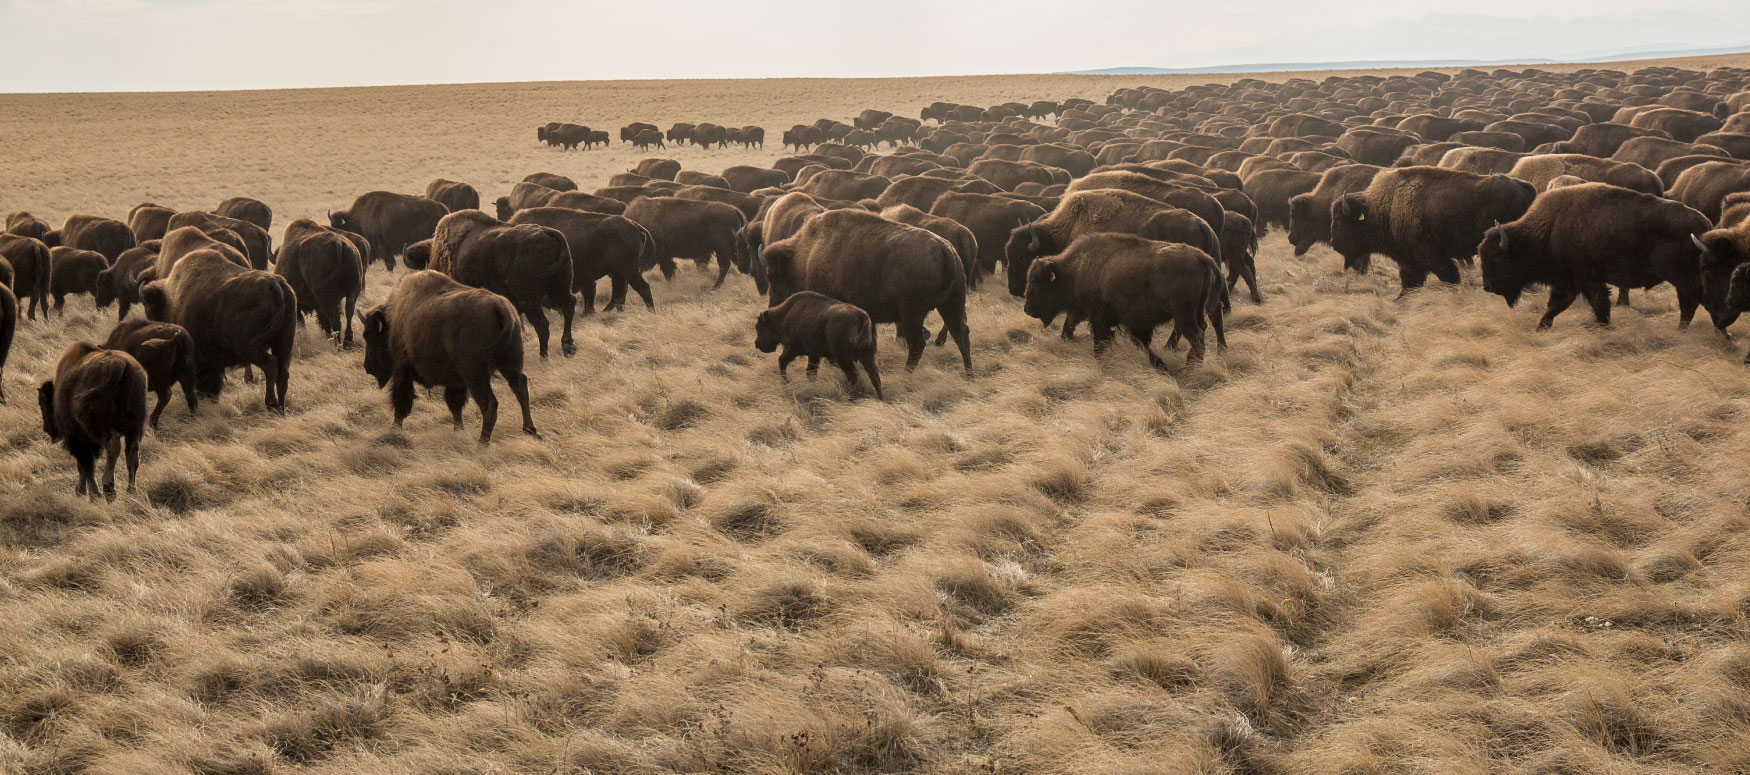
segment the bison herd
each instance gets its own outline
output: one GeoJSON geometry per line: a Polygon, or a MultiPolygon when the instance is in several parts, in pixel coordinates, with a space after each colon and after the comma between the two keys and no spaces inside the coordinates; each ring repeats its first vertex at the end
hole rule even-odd
{"type": "MultiPolygon", "coordinates": [[[[1602,324],[1633,290],[1672,284],[1684,327],[1701,306],[1723,334],[1750,301],[1750,71],[1657,69],[1509,70],[1238,82],[1176,89],[1120,88],[1100,103],[1079,99],[979,106],[932,102],[915,119],[878,110],[791,127],[782,134],[786,154],[766,166],[736,165],[712,174],[651,157],[589,191],[558,173],[532,173],[483,211],[480,193],[467,183],[436,179],[420,194],[368,191],[321,222],[299,218],[272,244],[273,211],[257,199],[229,198],[210,211],[181,211],[145,202],[120,219],[74,214],[57,229],[26,211],[9,214],[0,238],[0,369],[22,314],[62,310],[66,295],[89,293],[100,308],[119,304],[119,325],[105,343],[72,345],[40,391],[44,428],[78,460],[81,492],[96,496],[95,457],[108,453],[103,492],[113,498],[115,458],[126,448],[131,489],[143,425],[156,422],[179,384],[190,410],[222,389],[228,368],[260,369],[267,407],[283,411],[295,329],[310,312],[339,347],[350,346],[355,318],[362,328],[364,370],[389,390],[396,427],[410,413],[416,385],[439,388],[458,426],[468,399],[482,410],[481,443],[489,441],[498,411],[490,376],[501,375],[519,402],[525,433],[536,435],[523,363],[523,325],[533,328],[541,357],[549,352],[549,308],[561,316],[560,352],[571,357],[577,296],[592,315],[599,279],[611,282],[606,310],[624,309],[628,288],[655,311],[649,271],[673,278],[679,258],[716,266],[715,288],[733,272],[749,276],[770,304],[755,320],[756,348],[778,353],[780,375],[795,357],[831,361],[856,385],[859,366],[880,399],[875,326],[894,323],[912,369],[925,351],[932,314],[970,372],[969,293],[999,269],[1026,314],[1070,337],[1086,321],[1098,356],[1121,329],[1158,369],[1169,366],[1151,346],[1156,328],[1169,327],[1168,348],[1185,339],[1189,364],[1205,357],[1207,331],[1225,348],[1223,318],[1242,279],[1253,303],[1263,303],[1253,259],[1268,229],[1283,229],[1297,256],[1324,242],[1343,259],[1341,271],[1367,272],[1376,254],[1394,263],[1404,293],[1435,279],[1454,284],[1479,256],[1481,287],[1514,305],[1529,285],[1550,290],[1540,329],[1581,296],[1602,324]],[[393,272],[399,257],[408,267],[381,305],[356,310],[371,262],[393,272]]],[[[760,127],[629,124],[618,139],[635,147],[764,145],[760,127]]],[[[608,133],[557,122],[538,128],[537,139],[562,149],[608,145],[608,133]]]]}

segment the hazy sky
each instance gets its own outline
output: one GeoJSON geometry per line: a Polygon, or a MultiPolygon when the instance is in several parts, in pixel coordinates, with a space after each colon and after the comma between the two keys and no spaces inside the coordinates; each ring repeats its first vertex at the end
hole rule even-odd
{"type": "Polygon", "coordinates": [[[1464,0],[1462,13],[1393,0],[1285,0],[1166,2],[1155,0],[862,0],[620,0],[611,3],[550,0],[0,0],[0,92],[218,89],[497,81],[691,77],[878,76],[1048,72],[1123,66],[1193,67],[1239,63],[1400,59],[1578,58],[1629,49],[1715,47],[1750,44],[1750,0],[1464,0]]]}

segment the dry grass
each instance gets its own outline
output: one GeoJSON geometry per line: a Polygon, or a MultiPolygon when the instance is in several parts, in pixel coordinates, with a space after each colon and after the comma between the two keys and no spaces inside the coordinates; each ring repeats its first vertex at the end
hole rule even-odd
{"type": "MultiPolygon", "coordinates": [[[[1329,251],[1294,259],[1280,234],[1266,239],[1259,266],[1267,303],[1237,302],[1230,351],[1169,377],[1151,371],[1131,345],[1094,362],[1086,342],[1043,333],[994,282],[972,302],[975,374],[933,348],[915,374],[901,369],[901,354],[883,338],[890,401],[852,400],[836,376],[779,385],[772,360],[751,350],[756,296],[745,277],[710,293],[698,271],[657,287],[659,309],[586,318],[576,358],[530,366],[541,442],[511,432],[479,449],[472,431],[452,432],[440,402],[421,396],[403,436],[390,435],[387,403],[357,361],[303,333],[284,418],[260,410],[260,394],[238,384],[191,419],[180,405],[143,452],[142,496],[94,507],[71,496],[74,474],[66,456],[42,437],[31,401],[0,406],[0,771],[22,773],[1197,772],[1729,772],[1750,769],[1750,376],[1704,326],[1678,333],[1669,291],[1640,294],[1609,330],[1576,322],[1535,333],[1536,304],[1510,312],[1468,280],[1460,289],[1427,289],[1395,303],[1396,278],[1342,278],[1329,251]]],[[[142,198],[180,206],[215,204],[223,195],[255,193],[277,206],[282,224],[372,188],[415,190],[441,174],[496,192],[536,168],[593,180],[630,164],[632,151],[561,154],[535,148],[527,126],[554,116],[613,123],[624,117],[670,120],[712,86],[564,85],[206,95],[2,98],[7,151],[0,166],[16,205],[56,218],[74,209],[119,214],[142,198]],[[576,108],[613,90],[612,122],[576,108]]],[[[721,97],[771,126],[887,102],[1082,94],[1096,98],[1115,82],[1041,77],[854,84],[743,82],[721,97]]],[[[64,321],[23,324],[8,373],[15,398],[71,339],[100,339],[112,321],[74,300],[64,321]]],[[[672,153],[689,166],[717,167],[778,154],[672,153]]],[[[371,299],[393,281],[375,268],[371,299]]]]}

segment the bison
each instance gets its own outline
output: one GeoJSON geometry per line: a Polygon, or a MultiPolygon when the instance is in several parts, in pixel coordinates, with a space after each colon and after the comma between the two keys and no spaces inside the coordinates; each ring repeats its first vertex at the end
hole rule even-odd
{"type": "Polygon", "coordinates": [[[295,293],[300,321],[305,313],[314,312],[324,336],[338,337],[342,348],[350,347],[353,340],[352,323],[357,299],[364,289],[365,275],[363,259],[354,243],[336,231],[308,219],[299,219],[288,226],[274,271],[288,282],[295,293]]]}
{"type": "Polygon", "coordinates": [[[95,477],[95,462],[100,451],[107,455],[102,494],[110,502],[116,497],[115,476],[116,463],[125,448],[128,473],[128,493],[135,492],[140,440],[144,432],[147,379],[142,367],[127,353],[77,341],[66,348],[56,366],[52,380],[42,383],[38,391],[44,431],[54,441],[59,441],[75,459],[79,477],[74,494],[98,498],[98,484],[95,477]]]}
{"type": "Polygon", "coordinates": [[[1213,257],[1189,245],[1159,242],[1128,234],[1096,233],[1080,237],[1060,255],[1034,261],[1028,271],[1023,312],[1047,325],[1060,315],[1067,314],[1066,331],[1079,319],[1089,320],[1096,357],[1103,355],[1117,327],[1122,327],[1144,351],[1150,364],[1165,371],[1167,365],[1150,347],[1155,327],[1171,322],[1176,336],[1189,342],[1188,365],[1204,359],[1206,321],[1217,333],[1218,343],[1225,345],[1220,303],[1222,275],[1213,257]]]}
{"type": "Polygon", "coordinates": [[[156,395],[157,400],[149,418],[149,424],[156,430],[161,415],[172,397],[172,388],[180,385],[190,415],[197,411],[196,374],[194,344],[188,332],[179,325],[136,319],[119,323],[110,333],[103,347],[128,353],[140,364],[146,377],[146,389],[156,395]]]}
{"type": "Polygon", "coordinates": [[[168,222],[177,212],[173,209],[149,203],[142,203],[130,211],[128,226],[135,236],[136,244],[156,239],[160,239],[169,231],[168,222]]]}
{"type": "Polygon", "coordinates": [[[246,221],[265,231],[271,229],[273,217],[272,209],[261,201],[247,197],[233,197],[223,201],[214,209],[213,213],[230,218],[246,221]]]}
{"type": "Polygon", "coordinates": [[[100,216],[88,215],[74,215],[68,217],[60,229],[48,232],[44,235],[43,242],[49,247],[63,246],[94,251],[103,255],[106,260],[112,262],[125,250],[136,245],[137,241],[133,231],[124,222],[100,216]]]}
{"type": "Polygon", "coordinates": [[[1079,238],[1087,234],[1107,232],[1136,235],[1150,240],[1186,244],[1212,255],[1220,255],[1220,235],[1202,218],[1191,212],[1138,194],[1116,189],[1097,189],[1071,193],[1047,216],[1033,222],[1019,225],[1010,232],[1005,248],[1010,293],[1017,298],[1025,295],[1031,263],[1038,258],[1058,254],[1079,238]]]}
{"type": "Polygon", "coordinates": [[[550,305],[559,311],[562,317],[561,352],[568,358],[577,352],[572,332],[576,301],[572,295],[573,263],[565,236],[554,229],[532,224],[508,224],[476,210],[449,214],[439,224],[431,244],[429,262],[416,265],[410,253],[409,268],[437,270],[464,284],[502,294],[527,318],[536,335],[540,357],[548,357],[549,328],[542,305],[550,305]]]}
{"type": "Polygon", "coordinates": [[[168,276],[163,275],[140,289],[148,320],[178,324],[187,330],[195,345],[196,387],[201,394],[216,397],[222,389],[226,367],[258,365],[264,372],[266,407],[283,412],[296,328],[297,300],[287,280],[274,274],[241,266],[215,250],[201,248],[182,257],[168,276]]]}
{"type": "Polygon", "coordinates": [[[140,301],[140,272],[156,265],[160,241],[153,240],[124,252],[115,263],[99,272],[93,293],[95,305],[101,310],[119,301],[118,321],[126,318],[132,305],[140,301]]]}
{"type": "Polygon", "coordinates": [[[441,203],[451,212],[469,209],[479,209],[481,204],[479,192],[469,184],[439,178],[429,183],[424,193],[425,197],[441,203]]]}
{"type": "Polygon", "coordinates": [[[103,256],[93,251],[61,246],[50,249],[51,267],[50,293],[53,297],[53,307],[58,316],[64,316],[65,297],[70,294],[95,294],[99,276],[109,265],[103,256]]]}
{"type": "Polygon", "coordinates": [[[845,373],[849,387],[855,389],[858,384],[856,365],[861,364],[879,400],[884,400],[876,361],[876,340],[870,316],[860,308],[811,291],[801,291],[759,314],[755,324],[755,346],[760,352],[771,353],[783,347],[777,362],[781,379],[788,383],[787,366],[797,357],[808,357],[807,375],[811,380],[816,376],[820,359],[828,359],[845,373]]]}
{"type": "Polygon", "coordinates": [[[1341,195],[1366,189],[1384,167],[1365,164],[1351,164],[1333,168],[1325,171],[1312,191],[1291,197],[1289,201],[1288,239],[1296,256],[1304,255],[1313,245],[1330,240],[1331,204],[1341,195]]]}
{"type": "Polygon", "coordinates": [[[40,304],[46,321],[52,280],[52,261],[50,249],[42,241],[29,237],[11,234],[0,234],[0,258],[11,265],[12,273],[11,289],[18,299],[30,298],[26,316],[33,321],[40,304]]]}
{"type": "Polygon", "coordinates": [[[362,235],[370,245],[370,255],[362,256],[367,265],[374,260],[382,260],[386,269],[393,271],[396,257],[410,244],[432,237],[438,224],[450,211],[443,204],[423,197],[405,195],[384,191],[374,191],[359,196],[349,209],[329,212],[330,226],[362,235]]]}
{"type": "Polygon", "coordinates": [[[1529,208],[1536,193],[1531,184],[1504,175],[1483,176],[1431,167],[1392,168],[1379,173],[1365,191],[1340,195],[1332,205],[1331,245],[1344,259],[1344,268],[1366,273],[1373,253],[1382,253],[1398,264],[1402,292],[1422,286],[1430,272],[1444,282],[1455,283],[1460,279],[1454,260],[1474,256],[1479,239],[1492,223],[1516,219],[1529,208]]]}
{"type": "MultiPolygon", "coordinates": [[[[1549,303],[1537,329],[1544,329],[1580,295],[1585,296],[1601,326],[1610,323],[1611,297],[1607,284],[1623,288],[1649,288],[1668,281],[1677,291],[1681,327],[1686,327],[1704,298],[1702,255],[1707,252],[1699,237],[1711,226],[1701,214],[1679,203],[1601,183],[1587,183],[1545,191],[1519,219],[1489,227],[1478,244],[1485,290],[1502,296],[1511,308],[1527,285],[1542,284],[1550,287],[1549,303]]],[[[1719,307],[1708,305],[1717,325],[1723,326],[1725,288],[1719,287],[1719,307]]]]}
{"type": "Polygon", "coordinates": [[[716,202],[666,197],[638,199],[629,205],[624,216],[648,230],[655,242],[654,258],[666,278],[673,278],[676,258],[690,258],[705,263],[715,256],[720,270],[712,288],[720,288],[732,265],[759,280],[737,235],[746,224],[746,217],[736,207],[716,202]]]}
{"type": "Polygon", "coordinates": [[[397,430],[411,411],[416,386],[441,387],[458,431],[461,426],[461,412],[470,395],[482,413],[481,444],[489,443],[497,413],[497,400],[490,385],[493,371],[503,376],[521,406],[524,433],[540,438],[531,416],[527,377],[523,373],[522,327],[517,311],[506,298],[484,289],[469,287],[437,271],[414,271],[400,281],[384,302],[360,314],[365,349],[364,370],[378,381],[379,387],[390,386],[390,399],[397,430]]]}
{"type": "Polygon", "coordinates": [[[548,207],[520,211],[508,221],[513,224],[533,224],[557,230],[565,237],[573,262],[573,288],[583,294],[584,314],[595,313],[596,282],[605,275],[611,280],[611,297],[604,310],[623,310],[628,286],[635,291],[650,310],[655,310],[649,283],[643,277],[642,272],[655,263],[655,241],[646,228],[622,216],[548,207]]]}

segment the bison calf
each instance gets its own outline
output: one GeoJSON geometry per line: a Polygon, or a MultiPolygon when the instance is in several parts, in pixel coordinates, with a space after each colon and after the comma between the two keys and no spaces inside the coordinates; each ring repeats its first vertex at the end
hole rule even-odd
{"type": "Polygon", "coordinates": [[[148,423],[156,430],[160,416],[171,399],[173,387],[180,386],[191,415],[198,409],[193,342],[186,329],[178,325],[134,319],[121,322],[112,331],[104,344],[106,348],[125,352],[138,362],[146,375],[148,390],[156,395],[157,400],[148,423]]]}
{"type": "Polygon", "coordinates": [[[808,357],[807,375],[813,380],[821,358],[829,359],[845,373],[850,388],[854,390],[858,384],[855,367],[861,363],[879,400],[884,400],[875,360],[876,346],[873,325],[868,314],[854,305],[838,302],[819,293],[804,291],[791,296],[781,303],[760,313],[756,321],[756,349],[768,354],[782,347],[778,362],[780,376],[787,383],[786,368],[796,357],[808,357]]]}
{"type": "Polygon", "coordinates": [[[67,348],[57,364],[53,380],[43,383],[38,391],[45,432],[52,440],[61,442],[76,461],[80,477],[74,493],[97,499],[98,488],[95,476],[95,461],[100,450],[108,455],[102,491],[109,501],[115,499],[115,466],[125,444],[128,472],[128,492],[134,492],[141,438],[145,420],[146,374],[129,354],[78,341],[67,348]]]}

